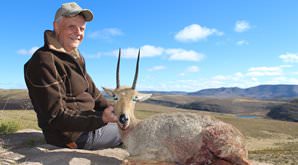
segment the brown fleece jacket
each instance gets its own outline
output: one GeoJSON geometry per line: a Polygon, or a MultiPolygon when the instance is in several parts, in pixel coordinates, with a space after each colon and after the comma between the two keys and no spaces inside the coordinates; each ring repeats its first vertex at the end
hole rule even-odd
{"type": "Polygon", "coordinates": [[[84,60],[77,50],[74,51],[70,54],[65,51],[55,38],[54,32],[48,30],[44,32],[45,44],[34,53],[29,61],[25,64],[24,69],[25,80],[34,109],[37,115],[39,128],[40,126],[46,139],[47,143],[62,147],[66,147],[65,145],[76,140],[79,134],[74,132],[92,131],[105,125],[102,120],[102,110],[107,107],[108,103],[103,97],[86,71],[84,60]]]}

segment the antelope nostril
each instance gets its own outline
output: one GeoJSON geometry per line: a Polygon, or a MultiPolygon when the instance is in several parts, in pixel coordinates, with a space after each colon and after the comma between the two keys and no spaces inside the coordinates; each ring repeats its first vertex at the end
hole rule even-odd
{"type": "Polygon", "coordinates": [[[126,124],[128,120],[128,118],[125,114],[121,114],[119,118],[119,122],[122,124],[126,124]]]}

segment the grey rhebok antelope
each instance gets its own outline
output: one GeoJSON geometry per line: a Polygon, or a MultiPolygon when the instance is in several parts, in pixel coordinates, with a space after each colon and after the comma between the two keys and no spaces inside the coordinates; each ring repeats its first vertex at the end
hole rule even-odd
{"type": "Polygon", "coordinates": [[[111,89],[103,88],[107,94],[113,97],[115,102],[114,106],[116,115],[119,116],[118,126],[122,137],[123,142],[131,156],[137,160],[154,160],[172,162],[178,164],[194,164],[199,165],[203,164],[240,165],[246,165],[250,164],[247,158],[247,151],[244,144],[244,137],[235,127],[205,115],[199,115],[198,113],[182,112],[176,113],[155,115],[144,120],[140,121],[136,118],[134,113],[135,109],[135,103],[138,101],[143,101],[151,97],[151,94],[142,94],[135,90],[138,74],[140,54],[140,49],[138,55],[135,74],[133,83],[131,87],[120,86],[119,73],[121,53],[121,49],[119,49],[116,76],[116,89],[111,89]]]}
{"type": "Polygon", "coordinates": [[[133,83],[131,87],[124,86],[120,86],[119,71],[120,67],[120,63],[121,49],[119,49],[119,53],[118,58],[116,76],[116,89],[112,90],[113,89],[103,88],[106,93],[113,97],[115,103],[114,106],[116,114],[119,115],[119,120],[118,124],[120,128],[120,129],[125,130],[130,126],[132,126],[136,125],[138,121],[135,117],[134,115],[135,103],[138,101],[143,101],[151,97],[151,94],[144,94],[139,92],[135,90],[138,76],[139,65],[140,51],[139,49],[139,51],[137,61],[136,69],[133,83]]]}

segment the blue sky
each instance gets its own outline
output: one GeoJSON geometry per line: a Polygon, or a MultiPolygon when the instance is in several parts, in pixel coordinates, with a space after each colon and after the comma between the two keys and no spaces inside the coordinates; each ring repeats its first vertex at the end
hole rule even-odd
{"type": "MultiPolygon", "coordinates": [[[[298,0],[292,0],[193,0],[104,0],[96,1],[80,0],[76,2],[84,8],[88,8],[94,12],[94,20],[87,24],[85,38],[79,49],[85,58],[88,71],[99,88],[103,86],[115,88],[115,68],[117,60],[116,56],[118,49],[122,48],[123,56],[121,66],[121,73],[120,77],[122,85],[131,85],[133,80],[137,51],[141,48],[141,59],[139,77],[137,89],[142,90],[183,91],[194,91],[207,88],[228,87],[238,87],[245,88],[263,84],[298,84],[298,0]]],[[[17,88],[26,88],[23,76],[23,65],[30,57],[32,52],[43,45],[43,32],[47,29],[53,29],[52,24],[55,13],[62,3],[71,1],[57,1],[51,0],[35,1],[31,0],[23,1],[10,0],[2,3],[0,48],[2,52],[0,70],[1,77],[0,88],[8,89],[17,88]]]]}

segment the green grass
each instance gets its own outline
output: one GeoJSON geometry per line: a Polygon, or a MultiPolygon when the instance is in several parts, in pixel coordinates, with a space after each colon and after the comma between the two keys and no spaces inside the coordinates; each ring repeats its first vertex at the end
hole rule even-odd
{"type": "Polygon", "coordinates": [[[18,123],[13,121],[1,121],[0,124],[0,134],[8,134],[16,132],[19,128],[20,127],[18,123]]]}
{"type": "MultiPolygon", "coordinates": [[[[0,124],[7,125],[9,126],[7,127],[13,127],[15,124],[17,129],[17,130],[26,129],[40,129],[37,124],[37,121],[35,112],[32,110],[0,110],[0,124]]],[[[147,110],[137,110],[136,113],[137,118],[142,119],[144,119],[152,115],[157,114],[162,112],[162,110],[155,111],[153,110],[149,110],[145,109],[147,110]]],[[[10,133],[14,132],[15,131],[10,131],[10,133]]],[[[0,133],[1,135],[1,131],[0,129],[0,133]]]]}
{"type": "Polygon", "coordinates": [[[281,121],[269,119],[243,119],[226,115],[220,115],[222,116],[217,116],[217,118],[223,121],[231,124],[238,128],[246,137],[263,138],[271,138],[272,133],[273,134],[283,134],[288,135],[294,138],[298,138],[298,123],[296,122],[291,122],[281,121]]]}
{"type": "Polygon", "coordinates": [[[37,121],[35,112],[32,110],[0,110],[0,123],[5,126],[12,127],[15,125],[16,125],[17,130],[26,129],[39,129],[38,124],[37,126],[37,121]]]}
{"type": "Polygon", "coordinates": [[[254,151],[249,151],[249,159],[257,160],[257,161],[270,163],[278,165],[296,165],[298,162],[298,153],[297,148],[295,149],[279,148],[275,148],[273,149],[269,149],[254,151]]]}

